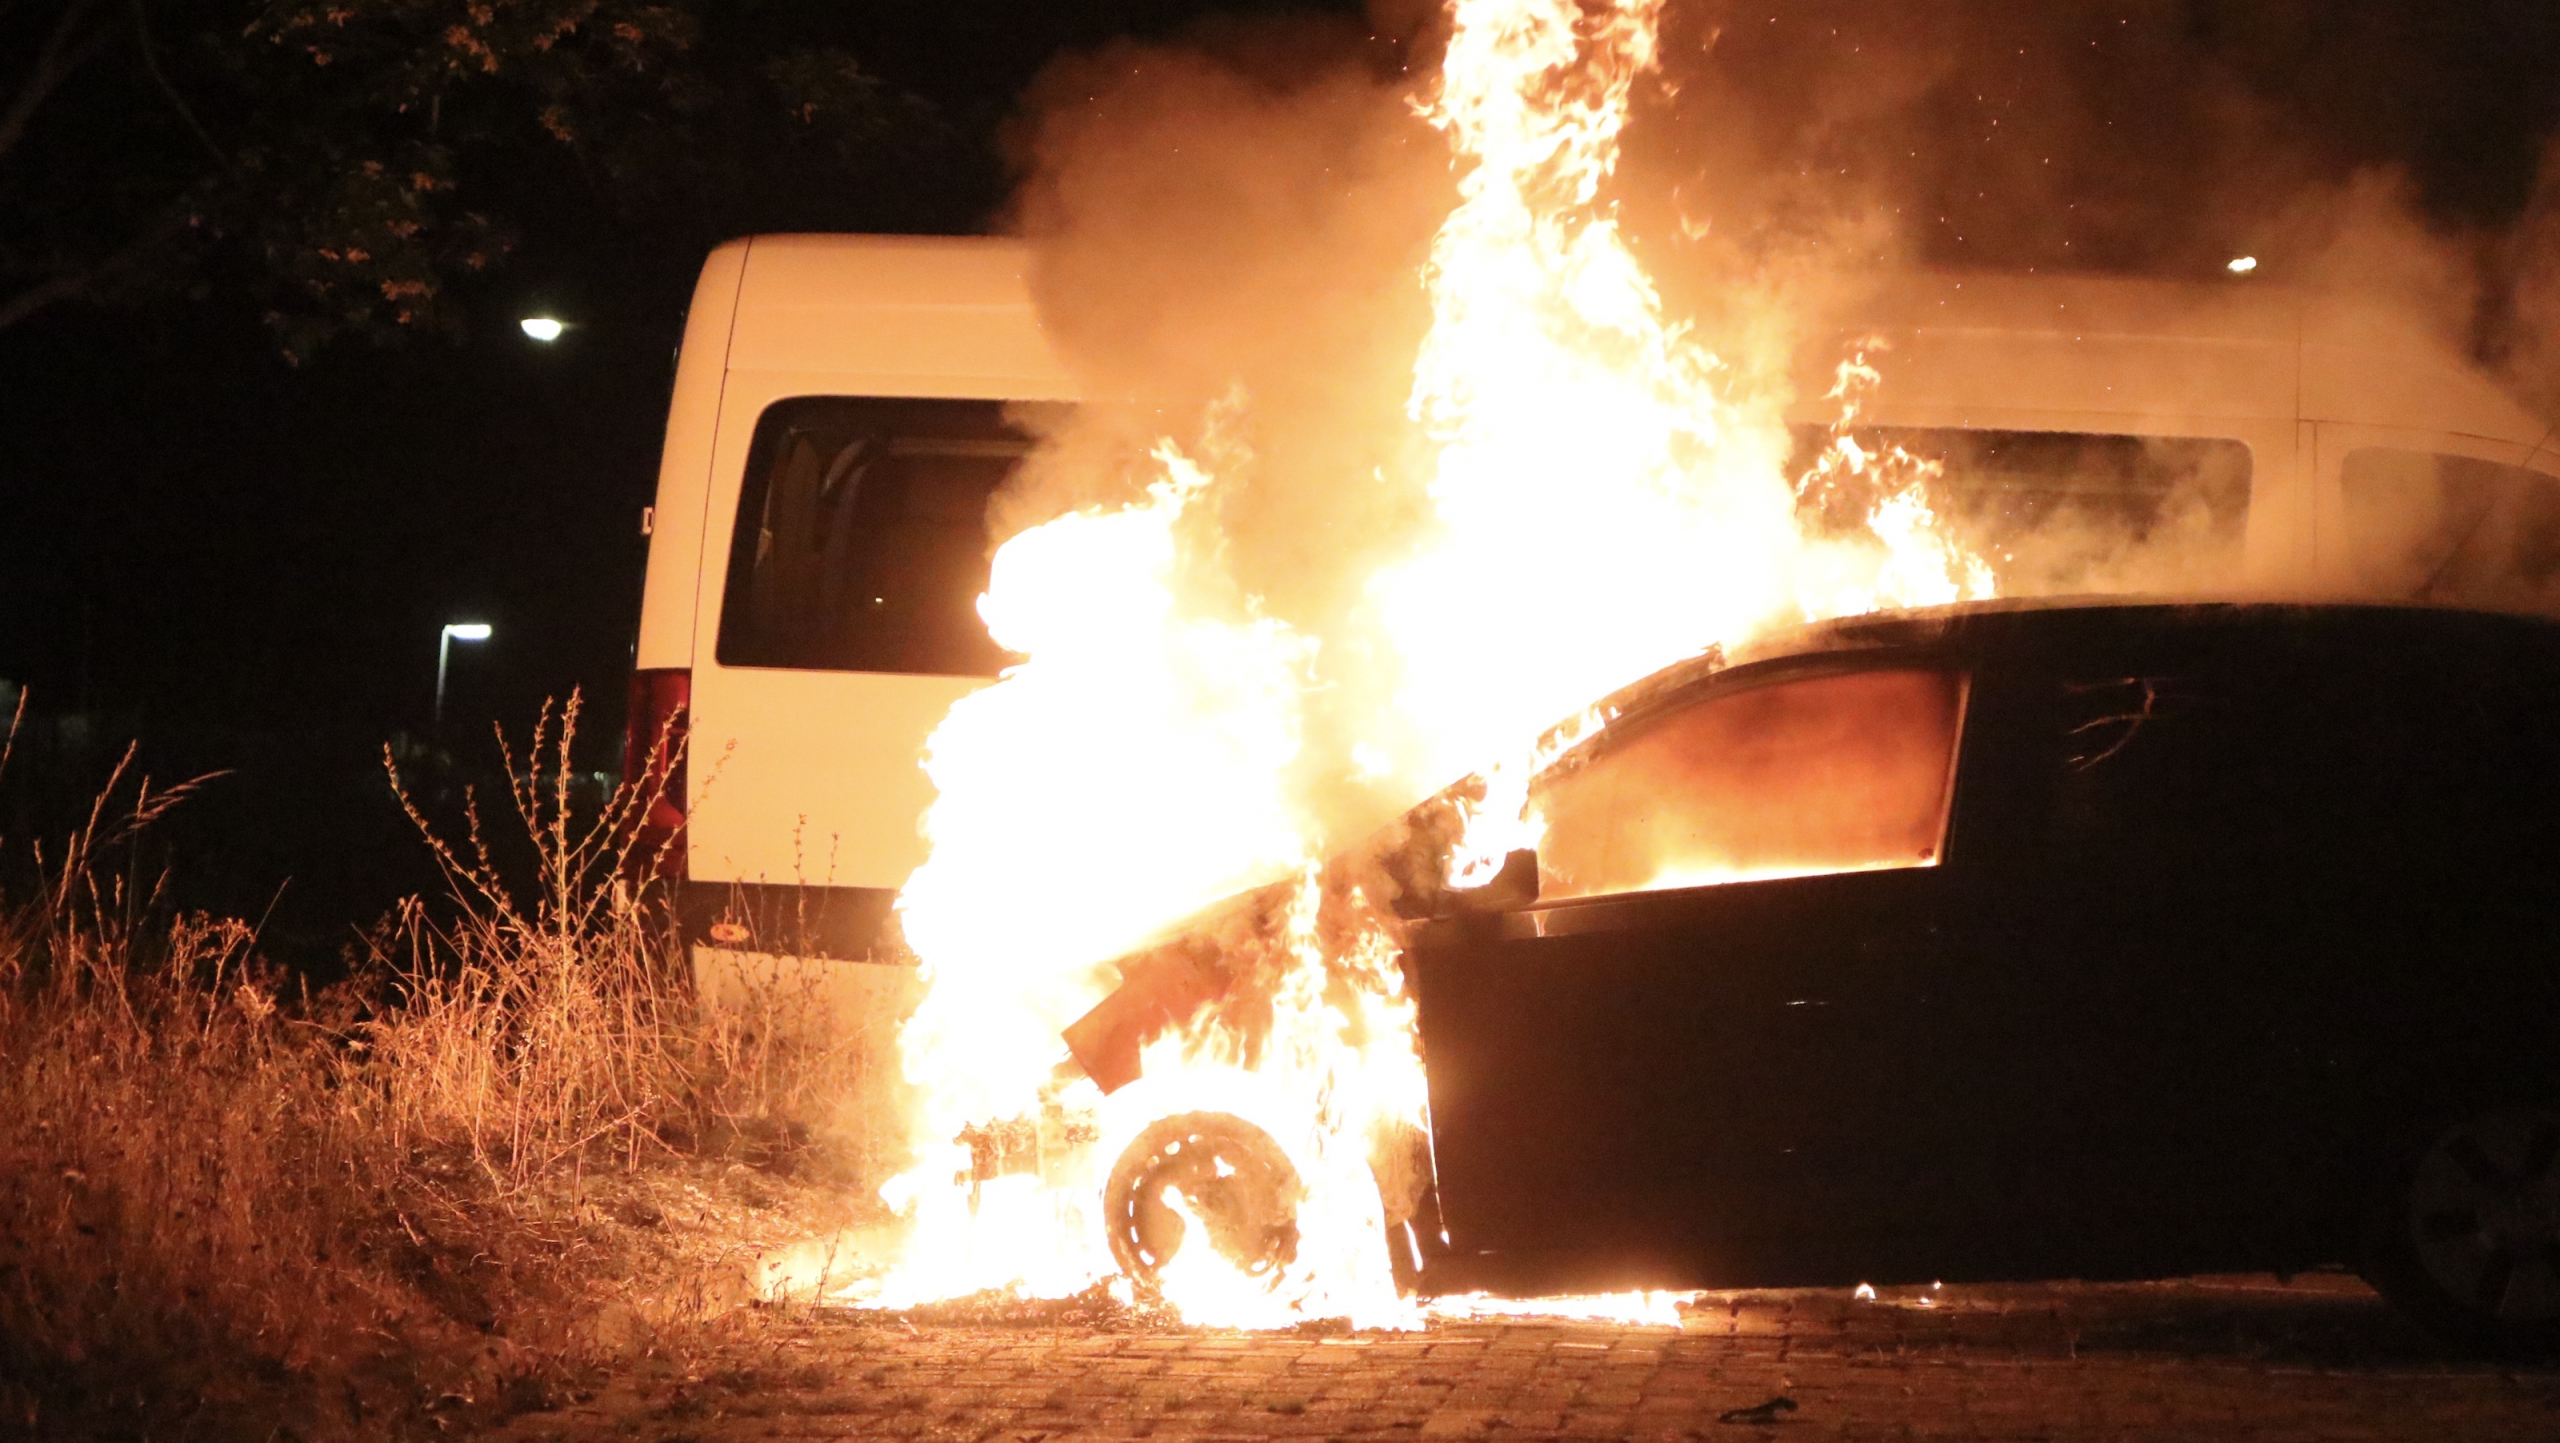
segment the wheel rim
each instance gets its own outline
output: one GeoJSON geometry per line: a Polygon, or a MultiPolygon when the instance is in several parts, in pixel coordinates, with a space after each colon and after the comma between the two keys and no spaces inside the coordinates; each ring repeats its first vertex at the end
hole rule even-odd
{"type": "Polygon", "coordinates": [[[1181,1113],[1152,1124],[1121,1153],[1105,1189],[1105,1211],[1110,1249],[1123,1270],[1143,1281],[1153,1282],[1192,1239],[1183,1212],[1198,1222],[1209,1246],[1246,1277],[1273,1283],[1295,1257],[1298,1240],[1296,1211],[1303,1192],[1298,1174],[1279,1144],[1265,1131],[1229,1113],[1181,1113]]]}
{"type": "Polygon", "coordinates": [[[2416,1258],[2430,1280],[2455,1304],[2481,1316],[2515,1324],[2560,1320],[2560,1119],[2545,1112],[2500,1112],[2458,1126],[2444,1133],[2422,1158],[2412,1181],[2407,1223],[2416,1258]]]}

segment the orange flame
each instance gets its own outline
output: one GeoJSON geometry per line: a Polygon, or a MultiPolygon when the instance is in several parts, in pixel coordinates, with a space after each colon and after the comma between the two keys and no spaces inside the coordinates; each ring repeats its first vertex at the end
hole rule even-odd
{"type": "MultiPolygon", "coordinates": [[[[1303,1184],[1297,1251],[1274,1279],[1246,1277],[1206,1247],[1181,1248],[1158,1282],[1191,1320],[1249,1327],[1344,1315],[1365,1326],[1418,1326],[1422,1313],[1394,1292],[1372,1153],[1379,1137],[1424,1123],[1425,1089],[1393,937],[1355,891],[1331,928],[1320,851],[1291,796],[1314,645],[1225,579],[1211,505],[1222,471],[1167,441],[1141,503],[1059,517],[1004,544],[980,609],[998,641],[1029,659],[954,708],[929,745],[931,856],[902,892],[901,915],[930,991],[902,1038],[920,1162],[885,1191],[912,1225],[905,1255],[871,1300],[891,1305],[997,1286],[1056,1296],[1110,1272],[1099,1191],[1119,1149],[1157,1118],[1207,1109],[1245,1118],[1278,1142],[1303,1184]],[[1060,1031],[1109,989],[1107,962],[1220,896],[1296,874],[1269,1009],[1249,1035],[1212,1016],[1151,1044],[1141,1080],[1110,1095],[1060,1070],[1060,1031]],[[985,1177],[962,1130],[1045,1117],[1074,1119],[1033,1171],[985,1177]]],[[[1448,56],[1421,114],[1447,138],[1463,174],[1426,271],[1435,322],[1416,360],[1408,413],[1436,448],[1424,544],[1366,583],[1367,640],[1402,668],[1394,697],[1344,758],[1347,774],[1396,779],[1413,797],[1472,769],[1487,781],[1456,856],[1454,881],[1483,881],[1510,848],[1536,844],[1527,781],[1560,748],[1608,718],[1576,709],[1663,666],[1778,621],[1988,593],[1988,572],[1941,536],[1915,473],[1879,495],[1854,535],[1809,535],[1776,403],[1726,395],[1721,361],[1670,320],[1602,197],[1638,80],[1654,66],[1660,0],[1454,0],[1448,56]]],[[[1834,485],[1887,464],[1850,438],[1856,390],[1842,369],[1843,422],[1810,485],[1834,485]]],[[[1581,1307],[1677,1322],[1668,1295],[1639,1296],[1581,1307]]],[[[1187,1201],[1162,1199],[1196,1233],[1187,1201]]]]}

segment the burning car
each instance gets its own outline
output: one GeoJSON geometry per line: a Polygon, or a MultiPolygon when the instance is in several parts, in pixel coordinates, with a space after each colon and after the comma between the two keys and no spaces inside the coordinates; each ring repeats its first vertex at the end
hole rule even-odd
{"type": "MultiPolygon", "coordinates": [[[[1381,1139],[1374,1153],[1401,1278],[1423,1292],[1849,1284],[2355,1267],[2409,1311],[2483,1343],[2545,1346],[2560,1330],[2560,628],[2542,620],[2417,606],[2103,603],[1969,605],[1839,620],[1673,666],[1604,703],[1605,724],[1552,760],[1529,788],[1544,836],[1481,889],[1440,885],[1463,793],[1446,793],[1327,873],[1328,905],[1389,897],[1428,1080],[1427,1138],[1381,1139]]],[[[1178,1254],[1191,1219],[1241,1268],[1268,1270],[1293,1247],[1290,1162],[1248,1122],[1206,1111],[1158,1120],[1119,1154],[1103,1209],[1115,1256],[1142,1278],[1178,1254]]],[[[1065,1036],[1080,1069],[1108,1091],[1135,1079],[1146,1043],[1208,1011],[1256,1006],[1253,938],[1287,902],[1286,886],[1240,899],[1121,965],[1121,985],[1065,1036]]]]}

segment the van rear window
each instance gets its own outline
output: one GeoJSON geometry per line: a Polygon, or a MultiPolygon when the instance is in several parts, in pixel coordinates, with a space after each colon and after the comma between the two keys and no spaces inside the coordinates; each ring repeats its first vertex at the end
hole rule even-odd
{"type": "MultiPolygon", "coordinates": [[[[1864,452],[1889,458],[1879,470],[1890,485],[1907,484],[1919,468],[1892,460],[1892,450],[1936,470],[1923,479],[1926,498],[1962,542],[1991,565],[2002,595],[2169,590],[2235,578],[2241,568],[2252,477],[2251,453],[2244,443],[2227,439],[1949,428],[1859,427],[1850,433],[1864,452]]],[[[1797,427],[1793,476],[1811,471],[1832,433],[1825,427],[1797,427]]],[[[1808,502],[1838,506],[1845,514],[1821,518],[1844,526],[1862,520],[1874,497],[1816,494],[1808,502]]]]}
{"type": "Polygon", "coordinates": [[[2537,471],[2466,456],[2387,448],[2356,448],[2345,455],[2340,478],[2346,551],[2358,585],[2369,595],[2497,608],[2548,609],[2560,594],[2560,479],[2537,471]]]}
{"type": "Polygon", "coordinates": [[[1009,658],[990,638],[975,608],[989,575],[988,501],[1032,449],[1032,438],[1009,419],[1005,401],[807,397],[779,401],[763,411],[753,435],[726,578],[715,656],[723,666],[993,676],[1009,658]]]}

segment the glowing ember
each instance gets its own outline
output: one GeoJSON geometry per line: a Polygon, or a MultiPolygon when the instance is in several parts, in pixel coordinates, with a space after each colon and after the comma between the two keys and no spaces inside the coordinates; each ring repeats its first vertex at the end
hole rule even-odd
{"type": "Polygon", "coordinates": [[[1539,1317],[1680,1328],[1679,1304],[1694,1299],[1697,1294],[1659,1291],[1633,1291],[1620,1293],[1552,1297],[1528,1300],[1502,1299],[1479,1293],[1434,1298],[1427,1309],[1433,1316],[1458,1321],[1492,1318],[1539,1317]]]}
{"type": "MultiPolygon", "coordinates": [[[[893,1306],[991,1288],[1064,1296],[1131,1261],[1188,1320],[1247,1328],[1345,1316],[1360,1326],[1419,1326],[1423,1312],[1396,1292],[1386,1239],[1411,1199],[1426,1098],[1393,922],[1319,860],[1338,843],[1307,824],[1305,711],[1316,642],[1275,618],[1224,569],[1216,501],[1232,448],[1215,435],[1193,452],[1162,442],[1141,503],[1063,516],[1013,536],[998,552],[981,610],[997,640],[1028,660],[956,705],[929,745],[931,858],[902,891],[901,920],[931,989],[901,1038],[919,1162],[884,1192],[911,1224],[903,1259],[867,1300],[893,1306]],[[1135,1081],[1108,1091],[1070,1061],[1061,1035],[1119,983],[1110,966],[1223,896],[1276,883],[1271,906],[1218,913],[1219,987],[1173,988],[1135,1081]]],[[[1598,193],[1614,167],[1633,85],[1654,63],[1659,0],[1456,0],[1446,64],[1421,112],[1451,143],[1461,200],[1439,229],[1426,276],[1435,321],[1415,364],[1407,411],[1431,444],[1426,533],[1396,564],[1365,579],[1367,646],[1401,666],[1399,685],[1328,774],[1395,781],[1412,797],[1471,770],[1481,778],[1450,880],[1478,884],[1539,836],[1528,781],[1561,750],[1608,718],[1577,709],[1680,658],[1779,621],[1987,593],[1989,573],[1941,537],[1906,457],[1867,454],[1847,431],[1868,367],[1841,373],[1842,427],[1805,492],[1784,473],[1791,440],[1773,400],[1726,397],[1721,362],[1670,321],[1598,193]]],[[[1671,1294],[1521,1303],[1443,1299],[1440,1316],[1525,1313],[1677,1324],[1671,1294]]]]}

